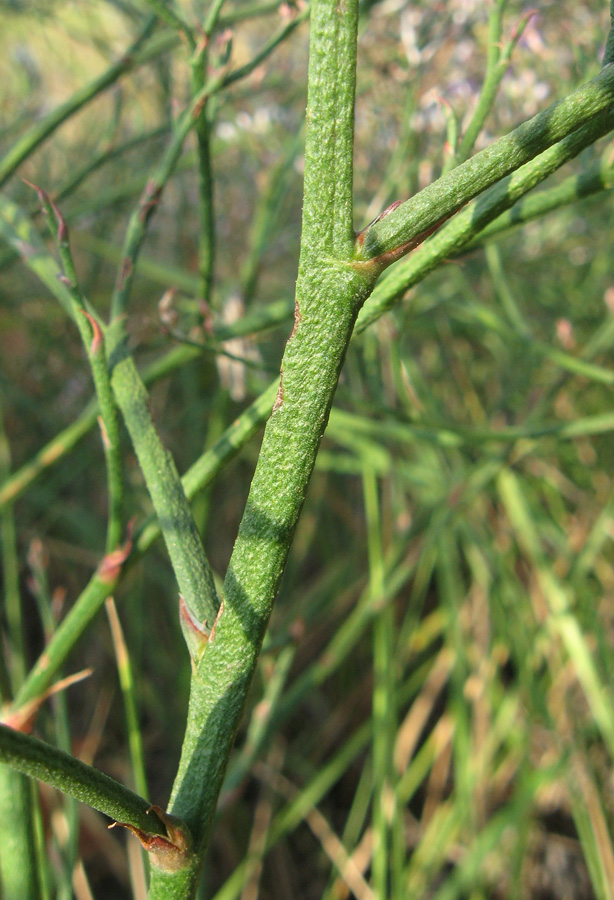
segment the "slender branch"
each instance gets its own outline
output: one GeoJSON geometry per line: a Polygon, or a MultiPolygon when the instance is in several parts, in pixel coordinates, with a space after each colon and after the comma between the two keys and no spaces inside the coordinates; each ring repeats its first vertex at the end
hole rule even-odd
{"type": "Polygon", "coordinates": [[[79,331],[91,369],[101,415],[102,435],[107,471],[109,499],[109,509],[107,535],[107,551],[114,549],[119,543],[123,528],[122,516],[123,506],[123,481],[118,422],[110,384],[102,332],[79,289],[66,224],[59,210],[43,190],[34,186],[51,221],[56,223],[55,237],[64,273],[58,272],[58,266],[29,220],[17,206],[0,195],[0,234],[47,286],[75,323],[79,331]]]}
{"type": "Polygon", "coordinates": [[[203,32],[208,38],[215,28],[221,13],[222,6],[224,5],[225,0],[211,0],[211,1],[204,24],[203,32]]]}
{"type": "Polygon", "coordinates": [[[135,684],[130,655],[121,624],[113,598],[109,597],[106,601],[106,609],[112,634],[119,680],[124,702],[124,710],[132,770],[133,783],[140,795],[146,799],[149,793],[147,783],[142,736],[139,720],[139,712],[135,689],[135,684]]]}
{"type": "Polygon", "coordinates": [[[196,43],[194,31],[186,21],[164,0],[144,0],[156,16],[177,32],[186,40],[189,46],[193,49],[196,43]]]}
{"type": "Polygon", "coordinates": [[[48,251],[41,237],[21,208],[0,193],[0,235],[21,258],[24,263],[33,271],[58,301],[69,317],[75,321],[75,313],[72,296],[68,287],[59,277],[60,274],[58,264],[48,251]]]}
{"type": "Polygon", "coordinates": [[[614,66],[606,66],[598,76],[523,124],[444,176],[372,224],[359,238],[356,251],[356,261],[370,261],[386,265],[398,258],[414,245],[419,236],[427,233],[479,194],[554,144],[568,136],[600,113],[608,110],[614,101],[614,66]]]}
{"type": "MultiPolygon", "coordinates": [[[[214,619],[219,605],[211,571],[172,457],[163,447],[152,421],[146,390],[131,357],[126,354],[126,335],[123,319],[118,319],[106,333],[114,394],[123,413],[159,519],[185,605],[192,619],[204,627],[214,619]]],[[[28,238],[27,250],[22,252],[28,265],[36,271],[72,315],[80,300],[65,283],[52,275],[55,264],[38,237],[17,207],[0,197],[0,227],[14,244],[28,238]]],[[[60,637],[56,637],[56,660],[64,656],[80,632],[114,588],[124,559],[112,572],[96,573],[77,604],[78,614],[59,631],[60,637]]],[[[40,659],[20,692],[19,704],[41,693],[41,685],[50,677],[50,658],[48,653],[40,659]]],[[[196,647],[188,640],[190,651],[193,655],[202,649],[202,641],[196,647]]],[[[186,639],[194,636],[188,629],[186,639]]],[[[71,261],[66,255],[66,262],[70,267],[71,261]]]]}
{"type": "MultiPolygon", "coordinates": [[[[196,130],[198,159],[199,214],[200,221],[198,247],[198,263],[201,297],[207,304],[211,304],[211,292],[214,278],[215,256],[215,230],[214,185],[211,150],[211,137],[213,126],[211,119],[211,104],[208,97],[197,114],[196,130]]],[[[205,78],[209,63],[209,44],[212,32],[217,22],[223,0],[216,0],[210,7],[204,27],[202,40],[190,60],[192,93],[196,96],[205,84],[205,78]]]]}
{"type": "Polygon", "coordinates": [[[513,205],[517,200],[569,160],[614,128],[614,110],[610,109],[604,112],[507,178],[497,184],[482,196],[463,209],[446,225],[394,269],[375,289],[369,301],[361,311],[356,328],[357,333],[362,332],[396,303],[407,290],[421,281],[446,258],[459,252],[472,240],[478,236],[484,227],[513,205]]]}
{"type": "Polygon", "coordinates": [[[208,96],[220,87],[222,83],[221,77],[217,76],[206,83],[196,94],[176,125],[171,141],[161,161],[147,181],[138,203],[131,216],[126,233],[120,266],[111,302],[111,320],[116,319],[125,313],[135,272],[137,257],[145,237],[149,222],[159,203],[163,189],[174,171],[182,151],[185,140],[196,123],[200,108],[208,96]]]}
{"type": "MultiPolygon", "coordinates": [[[[132,357],[127,353],[124,323],[120,318],[108,331],[109,336],[111,381],[114,394],[129,433],[159,521],[181,595],[192,620],[204,629],[211,626],[218,611],[219,603],[211,570],[172,455],[164,447],[153,422],[147,392],[132,357]]],[[[202,650],[201,643],[187,642],[193,658],[202,650]]],[[[184,630],[187,639],[191,633],[184,630]]]]}
{"type": "MultiPolygon", "coordinates": [[[[213,123],[210,119],[211,104],[207,101],[199,117],[196,129],[198,152],[199,208],[200,228],[198,244],[198,268],[200,279],[200,294],[205,303],[212,305],[211,297],[215,270],[216,239],[214,197],[214,185],[211,152],[211,138],[213,123]]],[[[194,75],[194,81],[196,86],[201,79],[194,75]]]]}
{"type": "Polygon", "coordinates": [[[610,145],[602,157],[580,174],[568,178],[554,187],[530,195],[519,201],[508,211],[500,215],[489,225],[483,229],[464,247],[462,252],[469,252],[490,239],[512,229],[544,216],[553,211],[572,204],[578,201],[612,189],[614,185],[614,147],[610,145]]]}
{"type": "Polygon", "coordinates": [[[41,900],[45,895],[43,885],[46,859],[41,850],[40,842],[36,838],[35,815],[41,812],[35,809],[35,804],[38,798],[31,780],[6,766],[0,766],[0,806],[2,813],[0,824],[0,838],[2,849],[0,856],[0,873],[3,895],[8,900],[41,900]]]}
{"type": "MultiPolygon", "coordinates": [[[[8,646],[1,655],[0,664],[0,698],[5,704],[24,679],[26,667],[23,625],[22,604],[20,588],[17,534],[13,504],[7,504],[0,512],[0,544],[4,601],[4,615],[6,619],[8,646]]],[[[8,435],[5,428],[4,399],[0,394],[0,478],[6,479],[10,473],[11,459],[11,449],[8,435]]]]}
{"type": "Polygon", "coordinates": [[[495,0],[490,11],[487,48],[487,59],[486,70],[475,110],[458,146],[456,157],[456,163],[465,161],[469,156],[486,118],[491,110],[499,84],[505,71],[505,67],[497,79],[496,74],[501,58],[501,44],[503,28],[503,16],[509,0],[495,0]]]}
{"type": "Polygon", "coordinates": [[[109,553],[118,547],[123,531],[124,489],[118,418],[112,391],[102,330],[95,317],[87,311],[87,303],[80,290],[70,245],[68,228],[60,211],[43,189],[33,186],[37,190],[50,225],[55,222],[57,226],[55,237],[64,273],[59,279],[67,286],[72,308],[72,315],[79,331],[92,374],[100,411],[100,422],[106,466],[109,503],[106,549],[109,553]]]}
{"type": "Polygon", "coordinates": [[[502,26],[503,14],[508,0],[497,0],[496,4],[491,13],[489,35],[489,48],[487,69],[477,106],[460,144],[458,152],[458,162],[463,162],[470,156],[477,138],[495,102],[499,86],[508,68],[513,52],[534,12],[530,12],[523,17],[514,30],[511,38],[505,47],[501,51],[502,26]]]}
{"type": "Polygon", "coordinates": [[[118,822],[130,824],[148,833],[166,836],[166,829],[155,814],[147,814],[150,806],[147,801],[110,777],[51,745],[0,723],[0,761],[21,773],[40,780],[93,807],[118,822]]]}
{"type": "MultiPolygon", "coordinates": [[[[211,303],[211,292],[214,278],[215,248],[214,182],[212,169],[211,144],[212,123],[210,119],[211,102],[206,98],[197,116],[196,130],[198,155],[200,234],[199,235],[198,264],[201,281],[201,296],[206,303],[211,303]]],[[[193,51],[191,62],[192,94],[197,95],[204,87],[209,61],[209,45],[212,33],[216,26],[224,0],[215,0],[210,5],[198,46],[193,40],[191,47],[193,51]]]]}

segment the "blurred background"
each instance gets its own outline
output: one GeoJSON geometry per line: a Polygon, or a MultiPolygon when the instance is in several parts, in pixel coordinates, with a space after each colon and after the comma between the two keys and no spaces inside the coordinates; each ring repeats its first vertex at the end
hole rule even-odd
{"type": "MultiPolygon", "coordinates": [[[[202,897],[289,900],[395,897],[483,900],[584,900],[614,897],[613,792],[614,550],[612,368],[614,285],[611,250],[612,200],[607,189],[512,229],[442,266],[352,343],[231,766],[203,879],[202,897]]],[[[224,322],[232,339],[214,344],[150,388],[157,429],[183,473],[274,378],[290,328],[299,248],[308,31],[304,22],[260,65],[209,103],[216,233],[215,274],[207,299],[198,274],[199,228],[196,142],[191,135],[149,228],[134,281],[128,324],[138,364],[145,367],[182,342],[203,344],[224,322]],[[236,323],[253,314],[260,325],[232,338],[236,323]]],[[[475,110],[487,63],[492,0],[384,0],[361,3],[356,113],[355,224],[357,232],[394,200],[407,198],[439,176],[449,157],[450,122],[464,132],[475,110]]],[[[56,130],[27,158],[2,190],[49,236],[28,178],[54,196],[67,220],[81,288],[106,318],[128,220],[190,94],[189,51],[172,27],[161,21],[140,51],[143,58],[56,130]]],[[[0,3],[0,152],[6,155],[28,130],[123,56],[152,10],[146,0],[11,0],[0,3]]],[[[104,554],[106,511],[105,469],[99,433],[94,429],[1,508],[14,512],[27,669],[34,664],[50,631],[76,599],[104,554]]],[[[0,393],[3,417],[2,466],[7,478],[77,419],[92,396],[91,378],[75,326],[35,276],[0,241],[0,393]]],[[[190,664],[178,623],[177,587],[160,541],[125,577],[115,598],[130,658],[150,800],[165,807],[177,765],[187,706],[190,664]]],[[[503,16],[503,42],[529,17],[475,148],[480,149],[599,72],[609,21],[606,0],[509,2],[503,16]]],[[[44,706],[34,732],[54,744],[69,732],[72,752],[129,785],[135,783],[111,629],[102,612],[69,659],[65,673],[92,666],[93,675],[44,706]]],[[[143,897],[135,840],[106,827],[104,818],[41,787],[50,897],[143,897]]],[[[225,573],[259,448],[254,438],[194,502],[195,516],[216,575],[225,573]]],[[[301,9],[289,4],[225,2],[209,59],[237,68],[250,60],[301,9]]],[[[126,435],[127,509],[140,528],[152,506],[126,435]]],[[[546,190],[599,164],[612,173],[612,147],[605,138],[543,186],[546,190]]],[[[189,22],[202,22],[209,4],[177,0],[174,6],[189,22]]]]}

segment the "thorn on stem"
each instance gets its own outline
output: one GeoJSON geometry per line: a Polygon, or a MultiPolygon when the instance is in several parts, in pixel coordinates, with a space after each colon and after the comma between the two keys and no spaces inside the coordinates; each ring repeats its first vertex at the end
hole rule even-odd
{"type": "Polygon", "coordinates": [[[158,805],[151,805],[147,812],[153,812],[163,824],[167,833],[166,837],[156,832],[148,832],[132,824],[116,821],[111,823],[108,827],[110,829],[118,826],[126,828],[136,836],[144,848],[150,855],[152,864],[161,869],[168,872],[175,872],[189,865],[192,848],[192,837],[186,824],[180,819],[165,812],[158,805]]]}
{"type": "Polygon", "coordinates": [[[126,281],[132,273],[133,265],[132,260],[128,257],[124,257],[121,263],[118,274],[115,291],[119,292],[123,291],[126,281]]]}
{"type": "Polygon", "coordinates": [[[145,225],[154,208],[159,204],[162,188],[154,179],[149,179],[143,191],[140,202],[140,207],[138,215],[139,220],[145,225]]]}
{"type": "Polygon", "coordinates": [[[130,554],[132,547],[132,537],[134,526],[134,519],[130,519],[126,529],[126,539],[123,545],[121,545],[115,550],[105,555],[98,567],[97,574],[98,579],[107,584],[113,584],[119,576],[123,564],[130,554]]]}
{"type": "Polygon", "coordinates": [[[68,244],[68,229],[64,217],[58,207],[45,190],[24,178],[23,181],[37,192],[40,201],[45,211],[49,208],[53,211],[58,227],[56,237],[59,244],[68,244]]]}
{"type": "Polygon", "coordinates": [[[197,665],[202,657],[210,636],[206,620],[202,622],[198,620],[192,611],[187,605],[181,593],[179,596],[179,612],[181,629],[188,648],[193,665],[197,665]]]}
{"type": "Polygon", "coordinates": [[[108,436],[108,434],[103,418],[99,415],[97,418],[97,420],[101,434],[101,437],[104,449],[108,451],[111,447],[111,442],[108,436]]]}
{"type": "Polygon", "coordinates": [[[515,45],[521,37],[524,30],[531,20],[538,15],[538,9],[530,9],[524,13],[515,25],[512,30],[510,38],[510,42],[515,45]]]}
{"type": "Polygon", "coordinates": [[[363,229],[356,235],[356,242],[360,247],[364,243],[364,239],[367,232],[371,227],[385,217],[395,209],[402,204],[403,201],[397,200],[389,205],[386,209],[379,214],[363,229]]]}
{"type": "Polygon", "coordinates": [[[89,312],[84,309],[79,310],[89,321],[92,327],[93,335],[90,347],[90,354],[93,356],[99,352],[104,345],[102,331],[98,322],[89,312]]]}

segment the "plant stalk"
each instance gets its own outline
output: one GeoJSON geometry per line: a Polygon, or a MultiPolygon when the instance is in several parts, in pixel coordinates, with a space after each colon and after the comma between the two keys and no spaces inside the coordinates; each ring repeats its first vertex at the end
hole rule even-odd
{"type": "Polygon", "coordinates": [[[352,187],[353,128],[358,0],[320,0],[312,5],[302,241],[296,293],[295,327],[286,346],[277,397],[265,433],[247,504],[224,584],[222,605],[202,658],[193,674],[186,734],[169,810],[186,821],[194,838],[196,851],[190,870],[178,876],[152,869],[150,900],[192,897],[196,887],[227,763],[318,450],[358,310],[372,288],[374,282],[350,265],[353,250],[352,187]]]}

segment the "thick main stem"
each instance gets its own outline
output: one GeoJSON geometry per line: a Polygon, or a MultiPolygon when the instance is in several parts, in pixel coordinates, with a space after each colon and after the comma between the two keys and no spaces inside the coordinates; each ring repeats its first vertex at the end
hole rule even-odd
{"type": "Polygon", "coordinates": [[[198,851],[188,872],[174,873],[152,872],[150,899],[191,896],[196,884],[226,766],[315,461],[358,310],[372,289],[372,282],[350,264],[353,247],[352,194],[353,119],[356,46],[357,0],[319,0],[312,7],[302,244],[296,293],[295,327],[286,346],[277,398],[264,437],[261,452],[224,586],[222,607],[204,654],[193,675],[187,727],[179,770],[171,798],[170,811],[189,825],[198,851]]]}

